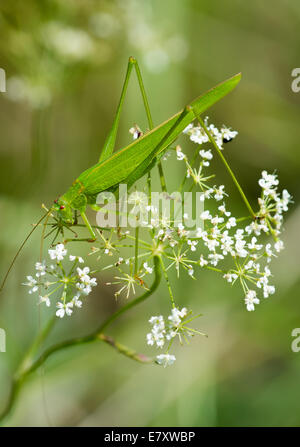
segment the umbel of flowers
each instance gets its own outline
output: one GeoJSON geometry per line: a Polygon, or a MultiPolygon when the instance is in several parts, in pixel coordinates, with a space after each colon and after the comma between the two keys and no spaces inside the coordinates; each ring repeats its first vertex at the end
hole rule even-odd
{"type": "Polygon", "coordinates": [[[96,279],[90,276],[90,269],[86,266],[82,266],[84,262],[82,257],[71,255],[67,256],[67,250],[63,244],[57,244],[54,249],[49,249],[48,252],[51,263],[47,265],[45,261],[35,263],[36,272],[35,277],[31,276],[27,276],[27,282],[23,284],[29,287],[29,294],[39,292],[39,303],[45,303],[46,307],[51,307],[52,295],[56,300],[56,313],[57,317],[61,318],[72,315],[74,307],[81,308],[84,300],[91,292],[93,287],[97,285],[96,279]]]}

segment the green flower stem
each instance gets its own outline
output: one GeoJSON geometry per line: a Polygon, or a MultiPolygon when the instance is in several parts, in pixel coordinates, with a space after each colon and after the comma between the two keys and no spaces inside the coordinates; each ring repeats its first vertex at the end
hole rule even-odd
{"type": "Polygon", "coordinates": [[[0,415],[0,421],[4,419],[10,412],[13,406],[18,394],[21,387],[26,377],[31,370],[32,366],[32,359],[35,355],[38,349],[43,342],[46,338],[52,329],[58,317],[53,316],[48,322],[44,329],[40,333],[36,338],[24,357],[15,373],[11,386],[11,390],[9,398],[7,404],[0,415]]]}
{"type": "Polygon", "coordinates": [[[129,302],[124,306],[118,310],[113,314],[98,328],[96,332],[96,336],[109,326],[112,322],[122,314],[132,308],[139,304],[152,295],[157,288],[161,280],[160,259],[158,256],[154,256],[154,268],[155,278],[153,283],[149,289],[143,294],[139,297],[129,302]]]}
{"type": "Polygon", "coordinates": [[[164,174],[163,169],[161,162],[158,162],[158,167],[160,179],[161,187],[163,192],[167,192],[167,189],[166,182],[164,174]]]}
{"type": "Polygon", "coordinates": [[[208,137],[211,142],[216,150],[222,161],[229,173],[232,178],[232,179],[240,193],[241,196],[244,202],[252,216],[254,218],[256,217],[255,213],[252,208],[249,202],[238,181],[235,175],[229,165],[220,149],[212,136],[206,126],[204,122],[200,116],[196,116],[196,117],[199,122],[199,123],[204,130],[208,137]]]}
{"type": "Polygon", "coordinates": [[[137,226],[135,230],[135,268],[134,266],[135,275],[137,275],[138,271],[138,265],[139,247],[139,226],[137,226]]]}
{"type": "Polygon", "coordinates": [[[168,275],[165,267],[161,258],[160,259],[161,265],[164,276],[165,279],[167,284],[168,290],[170,297],[173,309],[174,308],[176,307],[173,293],[171,287],[168,275]]]}
{"type": "Polygon", "coordinates": [[[39,345],[46,338],[54,324],[56,318],[51,319],[41,334],[37,338],[28,352],[14,376],[10,395],[6,406],[0,415],[0,421],[4,419],[10,412],[14,404],[25,379],[38,368],[54,353],[69,347],[84,344],[98,340],[103,341],[111,346],[124,355],[132,359],[141,363],[151,363],[152,359],[138,353],[115,341],[110,337],[103,334],[103,330],[111,324],[121,315],[145,300],[155,292],[161,280],[160,259],[158,256],[154,256],[154,266],[155,278],[150,288],[143,294],[139,297],[129,302],[113,314],[106,320],[93,332],[90,335],[61,342],[50,347],[43,352],[38,358],[34,360],[34,355],[39,345]]]}
{"type": "MultiPolygon", "coordinates": [[[[199,150],[198,145],[195,151],[192,159],[190,163],[190,164],[191,169],[194,165],[196,161],[197,157],[199,153],[199,150]]],[[[183,189],[183,185],[184,186],[187,179],[186,172],[185,173],[183,179],[179,187],[179,191],[180,193],[183,189]]]]}
{"type": "Polygon", "coordinates": [[[148,357],[143,354],[138,353],[119,343],[115,341],[112,337],[104,335],[105,334],[99,334],[98,338],[111,346],[117,350],[120,353],[138,362],[143,363],[153,363],[153,359],[148,357]]]}
{"type": "Polygon", "coordinates": [[[15,378],[17,379],[22,376],[25,371],[31,366],[32,360],[34,357],[38,349],[42,344],[49,334],[54,326],[58,318],[54,315],[47,323],[45,327],[38,335],[25,355],[22,361],[15,374],[15,378]]]}

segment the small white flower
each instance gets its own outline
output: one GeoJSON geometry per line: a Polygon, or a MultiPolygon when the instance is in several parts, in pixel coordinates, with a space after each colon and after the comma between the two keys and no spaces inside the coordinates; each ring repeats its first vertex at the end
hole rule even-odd
{"type": "Polygon", "coordinates": [[[73,310],[73,302],[71,302],[64,304],[65,303],[58,302],[57,305],[58,310],[56,312],[56,316],[60,318],[62,318],[66,315],[69,316],[72,314],[73,310]]]}
{"type": "Polygon", "coordinates": [[[194,271],[194,270],[190,264],[188,267],[188,274],[192,277],[193,277],[194,271]]]}
{"type": "Polygon", "coordinates": [[[227,222],[226,224],[226,228],[230,229],[231,228],[235,226],[236,226],[236,218],[234,217],[230,217],[227,222]]]}
{"type": "Polygon", "coordinates": [[[264,298],[268,298],[270,294],[271,295],[275,293],[275,286],[271,285],[266,285],[268,284],[264,285],[263,290],[264,298]]]}
{"type": "Polygon", "coordinates": [[[278,252],[279,252],[284,249],[284,244],[282,240],[278,240],[274,245],[275,250],[278,252]]]}
{"type": "Polygon", "coordinates": [[[85,267],[82,269],[78,267],[77,270],[78,275],[81,281],[84,282],[89,282],[89,280],[90,278],[88,274],[90,271],[89,267],[85,267]]]}
{"type": "Polygon", "coordinates": [[[201,255],[200,258],[199,263],[201,267],[203,267],[207,265],[208,263],[208,261],[203,258],[203,255],[201,255]]]}
{"type": "Polygon", "coordinates": [[[256,244],[257,240],[257,238],[256,237],[252,237],[251,242],[252,243],[248,243],[248,248],[252,250],[262,250],[260,249],[264,246],[261,244],[256,244]]]}
{"type": "MultiPolygon", "coordinates": [[[[212,154],[211,150],[206,150],[208,151],[202,150],[201,151],[200,149],[199,154],[204,160],[211,160],[213,158],[213,154],[212,154]]],[[[205,167],[206,166],[209,166],[209,162],[207,161],[208,162],[204,162],[205,167]]]]}
{"type": "Polygon", "coordinates": [[[32,288],[29,290],[29,294],[35,293],[38,289],[37,282],[32,276],[28,276],[26,277],[28,281],[27,283],[22,283],[22,284],[32,288]]]}
{"type": "Polygon", "coordinates": [[[224,140],[229,141],[235,138],[238,134],[238,132],[236,131],[230,130],[232,129],[225,127],[227,126],[223,126],[221,129],[222,136],[224,140]]]}
{"type": "Polygon", "coordinates": [[[228,230],[225,230],[221,237],[221,248],[225,257],[227,254],[228,253],[233,253],[232,246],[234,243],[233,238],[228,235],[228,230]]]}
{"type": "Polygon", "coordinates": [[[288,204],[292,201],[292,197],[285,188],[282,192],[282,198],[279,202],[278,204],[279,206],[279,211],[281,211],[281,207],[284,212],[288,211],[288,204]]]}
{"type": "Polygon", "coordinates": [[[35,268],[38,273],[36,273],[37,278],[38,277],[42,276],[46,274],[46,265],[44,260],[42,263],[38,262],[35,264],[35,268]]]}
{"type": "Polygon", "coordinates": [[[80,300],[78,295],[76,295],[74,296],[72,301],[75,307],[80,308],[82,307],[82,301],[80,300]]]}
{"type": "Polygon", "coordinates": [[[221,213],[226,215],[228,218],[231,214],[231,212],[227,211],[226,210],[224,203],[223,205],[219,206],[218,209],[221,213]]]}
{"type": "Polygon", "coordinates": [[[245,249],[246,241],[242,240],[243,239],[238,239],[235,244],[236,255],[243,258],[247,257],[248,253],[249,252],[245,249]]]}
{"type": "Polygon", "coordinates": [[[165,342],[165,335],[166,335],[164,318],[160,315],[161,316],[154,316],[149,319],[149,323],[152,325],[152,329],[150,333],[148,333],[146,337],[147,339],[147,344],[153,346],[155,343],[158,348],[162,348],[164,346],[165,342]]]}
{"type": "Polygon", "coordinates": [[[70,261],[75,261],[77,259],[79,263],[84,263],[84,261],[82,257],[78,256],[76,256],[70,255],[69,258],[70,261]]]}
{"type": "Polygon", "coordinates": [[[274,254],[272,250],[271,245],[269,242],[268,244],[266,244],[265,248],[265,252],[267,256],[268,260],[269,263],[271,261],[271,257],[275,255],[274,254]]]}
{"type": "Polygon", "coordinates": [[[208,239],[207,238],[207,232],[202,230],[200,227],[198,228],[197,229],[196,235],[199,239],[200,238],[204,240],[208,239]]]}
{"type": "Polygon", "coordinates": [[[214,197],[217,201],[222,200],[225,194],[226,194],[224,190],[225,186],[224,185],[220,185],[217,189],[215,186],[215,193],[214,197]]]}
{"type": "Polygon", "coordinates": [[[64,244],[57,244],[55,248],[56,249],[49,249],[48,251],[49,255],[52,260],[57,259],[55,260],[59,261],[63,260],[65,255],[66,255],[67,251],[64,246],[64,244]]]}
{"type": "Polygon", "coordinates": [[[251,222],[251,224],[246,227],[245,230],[249,235],[253,233],[257,236],[258,236],[262,233],[260,232],[263,231],[266,233],[269,231],[267,226],[265,220],[260,220],[260,222],[257,221],[251,222]]]}
{"type": "Polygon", "coordinates": [[[276,175],[272,174],[268,174],[266,170],[262,171],[262,176],[260,180],[258,181],[259,185],[264,190],[264,194],[266,195],[270,195],[272,194],[271,191],[273,187],[278,185],[280,183],[279,182],[276,175]]]}
{"type": "Polygon", "coordinates": [[[224,222],[224,218],[223,217],[215,216],[215,217],[211,219],[211,223],[214,225],[217,225],[224,222]]]}
{"type": "Polygon", "coordinates": [[[205,241],[205,245],[208,247],[209,251],[215,251],[216,247],[219,246],[219,241],[218,241],[215,239],[208,239],[205,241]]]}
{"type": "Polygon", "coordinates": [[[181,161],[185,159],[186,157],[184,153],[182,151],[180,146],[178,144],[176,147],[177,160],[181,161]]]}
{"type": "Polygon", "coordinates": [[[165,367],[172,365],[176,360],[176,358],[174,355],[166,354],[161,354],[156,357],[157,363],[164,366],[165,367]]]}
{"type": "Polygon", "coordinates": [[[196,247],[198,243],[198,241],[194,241],[188,240],[187,242],[190,247],[191,251],[196,251],[196,247]]]}
{"type": "Polygon", "coordinates": [[[238,277],[238,275],[234,273],[227,273],[225,274],[224,274],[223,278],[227,280],[229,283],[233,283],[238,277]]]}
{"type": "MultiPolygon", "coordinates": [[[[169,322],[172,324],[173,328],[178,328],[180,325],[182,321],[182,320],[187,314],[188,313],[187,308],[186,309],[185,307],[180,310],[177,308],[173,308],[171,311],[171,315],[169,316],[168,317],[169,322]]],[[[175,332],[173,336],[177,335],[176,334],[175,332]]]]}
{"type": "Polygon", "coordinates": [[[184,225],[181,223],[179,223],[178,226],[178,235],[181,239],[182,238],[188,235],[188,231],[186,230],[185,229],[184,225]]]}
{"type": "Polygon", "coordinates": [[[91,282],[91,281],[80,283],[76,283],[76,287],[79,293],[82,293],[87,296],[88,295],[90,294],[92,290],[92,286],[98,285],[97,284],[95,278],[92,279],[95,281],[91,282]]]}
{"type": "Polygon", "coordinates": [[[202,212],[200,216],[201,219],[204,220],[211,220],[212,218],[212,217],[208,210],[207,210],[203,212],[202,212]]]}
{"type": "Polygon", "coordinates": [[[41,303],[45,303],[47,307],[50,307],[51,303],[49,298],[46,294],[46,296],[39,296],[39,304],[41,303]]]}
{"type": "Polygon", "coordinates": [[[254,311],[255,309],[255,304],[259,304],[260,300],[256,297],[256,292],[253,290],[248,290],[248,291],[245,298],[245,303],[248,311],[254,311]]]}
{"type": "Polygon", "coordinates": [[[212,253],[208,255],[209,260],[210,258],[210,262],[213,266],[217,266],[217,264],[218,264],[220,260],[224,259],[224,256],[220,254],[214,253],[212,253]]]}
{"type": "Polygon", "coordinates": [[[202,203],[205,199],[210,199],[211,195],[214,191],[212,188],[210,188],[200,194],[199,198],[202,203]]]}
{"type": "Polygon", "coordinates": [[[148,264],[146,261],[143,265],[144,268],[147,273],[151,274],[153,272],[153,268],[148,266],[148,264]]]}

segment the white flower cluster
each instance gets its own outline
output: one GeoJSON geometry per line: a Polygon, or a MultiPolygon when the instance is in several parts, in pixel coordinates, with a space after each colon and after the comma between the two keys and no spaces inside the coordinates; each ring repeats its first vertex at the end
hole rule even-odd
{"type": "MultiPolygon", "coordinates": [[[[247,227],[246,231],[250,234],[260,235],[261,232],[268,232],[270,228],[273,235],[277,238],[280,234],[283,221],[283,212],[288,211],[288,206],[292,199],[292,198],[286,189],[283,190],[281,195],[278,193],[277,188],[279,181],[276,174],[269,174],[264,170],[261,178],[258,183],[262,189],[262,193],[258,201],[260,209],[257,215],[257,220],[247,227]]],[[[276,251],[280,251],[283,247],[282,241],[278,240],[275,246],[276,251]]]]}
{"type": "Polygon", "coordinates": [[[157,355],[156,360],[158,364],[162,364],[164,367],[173,364],[176,359],[175,356],[168,353],[174,338],[178,335],[180,341],[182,344],[182,338],[188,343],[187,336],[189,337],[197,334],[204,335],[199,331],[188,327],[185,325],[199,316],[195,316],[187,320],[186,318],[190,313],[185,307],[181,309],[174,307],[171,312],[166,321],[162,315],[158,316],[153,316],[148,320],[152,327],[150,334],[149,332],[146,337],[148,345],[153,346],[155,345],[159,348],[163,348],[166,342],[168,343],[168,349],[166,354],[157,355]]]}
{"type": "Polygon", "coordinates": [[[22,284],[29,287],[30,294],[40,291],[39,303],[45,303],[47,307],[51,307],[51,295],[56,294],[61,295],[56,305],[57,309],[56,316],[62,318],[66,315],[70,316],[73,312],[74,307],[82,308],[82,297],[85,297],[91,293],[93,287],[97,285],[96,279],[90,276],[90,270],[88,266],[81,268],[77,264],[83,264],[84,260],[80,257],[69,254],[69,260],[72,264],[67,274],[66,267],[62,265],[61,261],[64,261],[67,254],[67,250],[63,244],[57,244],[54,249],[49,249],[48,253],[51,260],[57,263],[46,266],[46,261],[36,263],[35,266],[36,271],[35,276],[27,276],[27,282],[22,284]],[[40,293],[44,290],[45,294],[40,293]]]}
{"type": "MultiPolygon", "coordinates": [[[[170,231],[161,239],[164,243],[168,242],[173,251],[173,255],[167,257],[171,260],[169,268],[175,265],[178,275],[180,265],[192,276],[194,271],[191,263],[197,264],[201,267],[209,267],[221,272],[226,280],[232,284],[239,280],[245,293],[245,302],[248,310],[254,310],[254,304],[258,304],[259,300],[253,290],[249,289],[249,285],[253,285],[262,290],[264,299],[275,293],[275,286],[268,283],[271,277],[270,262],[283,248],[283,241],[279,239],[282,222],[282,213],[287,210],[291,197],[285,189],[281,196],[267,183],[263,187],[262,196],[259,200],[260,209],[255,220],[245,226],[239,224],[239,219],[231,216],[231,212],[227,210],[225,202],[217,207],[218,212],[213,215],[207,210],[201,213],[201,218],[204,226],[197,228],[196,236],[190,236],[190,231],[181,224],[180,229],[177,234],[181,240],[175,240],[170,231]],[[234,267],[227,271],[217,269],[218,265],[228,257],[234,261],[234,267]],[[189,258],[189,253],[199,254],[198,262],[189,258]],[[273,243],[264,239],[268,235],[272,235],[276,239],[273,243]],[[177,246],[177,251],[173,248],[177,246]]],[[[221,197],[216,195],[207,197],[208,200],[214,198],[217,203],[221,197]]],[[[223,185],[219,189],[220,195],[225,193],[223,185]]],[[[261,181],[265,179],[268,174],[264,170],[261,181]]],[[[278,185],[276,175],[273,181],[278,185]]]]}
{"type": "MultiPolygon", "coordinates": [[[[212,136],[220,149],[223,149],[223,143],[227,143],[233,139],[237,136],[238,132],[233,130],[229,128],[224,125],[219,129],[213,124],[208,124],[208,116],[204,120],[205,125],[212,136]]],[[[205,131],[200,125],[196,126],[194,124],[190,124],[184,129],[183,133],[187,134],[193,142],[200,145],[209,142],[209,138],[205,131]]]]}
{"type": "MultiPolygon", "coordinates": [[[[192,183],[186,187],[191,191],[195,186],[199,191],[200,203],[205,201],[206,209],[199,214],[201,225],[192,231],[186,224],[189,218],[188,213],[184,213],[184,220],[177,222],[175,214],[171,219],[169,214],[150,203],[145,193],[137,191],[131,194],[128,203],[133,206],[133,212],[138,212],[142,216],[150,213],[150,223],[141,219],[143,226],[148,228],[153,246],[143,241],[139,251],[146,251],[140,255],[149,258],[158,253],[167,262],[166,271],[174,267],[178,277],[182,268],[191,278],[195,279],[195,266],[206,268],[221,273],[225,280],[232,284],[239,282],[243,290],[246,307],[251,312],[259,302],[256,292],[261,291],[261,295],[266,298],[275,293],[275,287],[271,282],[270,261],[285,247],[280,237],[283,220],[283,213],[287,211],[292,196],[285,190],[279,195],[278,188],[279,182],[276,174],[270,174],[263,170],[259,184],[263,190],[258,200],[259,208],[254,216],[238,217],[231,214],[226,203],[228,195],[225,190],[225,186],[210,184],[213,177],[206,172],[213,158],[213,150],[202,145],[210,141],[203,128],[191,124],[183,131],[200,146],[191,162],[180,146],[176,146],[176,155],[178,160],[186,165],[186,177],[184,181],[192,183]],[[228,259],[233,263],[232,267],[228,269],[228,259]],[[266,237],[272,236],[273,241],[266,237]]],[[[142,262],[138,270],[133,273],[133,256],[121,262],[112,264],[120,269],[121,264],[128,265],[131,272],[116,277],[117,281],[111,284],[123,284],[116,296],[125,291],[127,299],[131,291],[135,293],[135,285],[148,289],[142,278],[151,273],[153,268],[142,262]]],[[[235,137],[238,133],[224,126],[220,130],[206,118],[204,123],[219,146],[235,137]]],[[[168,330],[162,321],[156,323],[155,330],[148,336],[150,340],[163,346],[168,330]]],[[[118,238],[116,245],[111,241],[111,237],[105,241],[106,253],[108,242],[110,246],[109,253],[128,237],[132,242],[133,237],[127,231],[121,234],[115,232],[118,238]]],[[[176,200],[176,195],[164,193],[166,200],[176,200]]]]}
{"type": "MultiPolygon", "coordinates": [[[[172,255],[165,255],[171,262],[167,268],[175,267],[179,276],[180,266],[194,279],[194,265],[219,271],[228,282],[232,284],[239,280],[244,292],[245,302],[248,311],[253,311],[255,305],[260,303],[253,285],[262,291],[263,297],[266,298],[275,293],[275,286],[269,283],[271,277],[270,262],[284,247],[283,241],[279,239],[283,221],[283,213],[287,211],[292,198],[286,189],[279,195],[278,188],[279,182],[276,174],[270,174],[264,171],[258,183],[263,190],[258,200],[259,208],[254,220],[251,216],[244,218],[239,218],[232,216],[225,203],[226,194],[224,185],[210,187],[208,181],[214,176],[207,176],[204,172],[204,168],[208,166],[213,157],[211,150],[200,149],[199,153],[200,159],[199,168],[195,169],[190,163],[186,155],[178,145],[176,149],[177,159],[185,162],[187,169],[187,178],[193,180],[194,184],[200,188],[201,192],[200,201],[208,200],[217,202],[211,208],[217,208],[217,212],[211,213],[208,209],[202,212],[200,217],[203,222],[202,226],[198,228],[195,235],[181,223],[176,229],[171,222],[158,230],[157,236],[162,243],[173,250],[172,255]],[[234,267],[228,270],[218,268],[220,263],[229,258],[233,259],[234,267]],[[253,221],[245,225],[240,223],[248,219],[253,221]],[[199,256],[198,261],[191,257],[192,253],[199,256]],[[273,236],[273,242],[267,240],[265,236],[273,236]]],[[[229,141],[237,135],[236,131],[223,127],[219,130],[214,124],[208,124],[207,117],[204,123],[221,150],[224,142],[229,141]]],[[[189,136],[191,140],[200,145],[209,142],[209,138],[202,127],[191,124],[183,132],[189,136]]]]}
{"type": "Polygon", "coordinates": [[[176,361],[176,357],[174,355],[170,354],[166,353],[168,354],[161,354],[156,356],[156,361],[159,365],[163,365],[165,369],[165,367],[170,366],[176,361]]]}

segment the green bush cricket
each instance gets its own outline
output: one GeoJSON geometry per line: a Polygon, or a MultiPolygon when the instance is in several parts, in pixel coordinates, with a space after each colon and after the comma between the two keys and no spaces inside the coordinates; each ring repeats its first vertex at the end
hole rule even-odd
{"type": "Polygon", "coordinates": [[[114,189],[121,183],[126,183],[129,187],[148,172],[157,164],[163,186],[163,173],[160,160],[167,149],[193,120],[234,89],[241,79],[240,73],[224,81],[197,98],[182,110],[158,126],[154,127],[144,86],[139,66],[135,58],[130,57],[119,103],[112,127],[104,143],[98,163],[81,173],[66,192],[56,200],[54,204],[33,228],[22,244],[15,256],[2,283],[0,290],[2,290],[8,275],[18,255],[36,227],[48,216],[53,212],[56,212],[57,232],[63,232],[63,228],[73,226],[77,221],[77,213],[79,212],[90,234],[89,242],[96,239],[94,231],[86,215],[87,206],[95,207],[97,195],[101,192],[114,189]],[[119,151],[113,154],[119,124],[120,116],[130,76],[133,68],[135,69],[148,120],[150,131],[119,151]]]}

